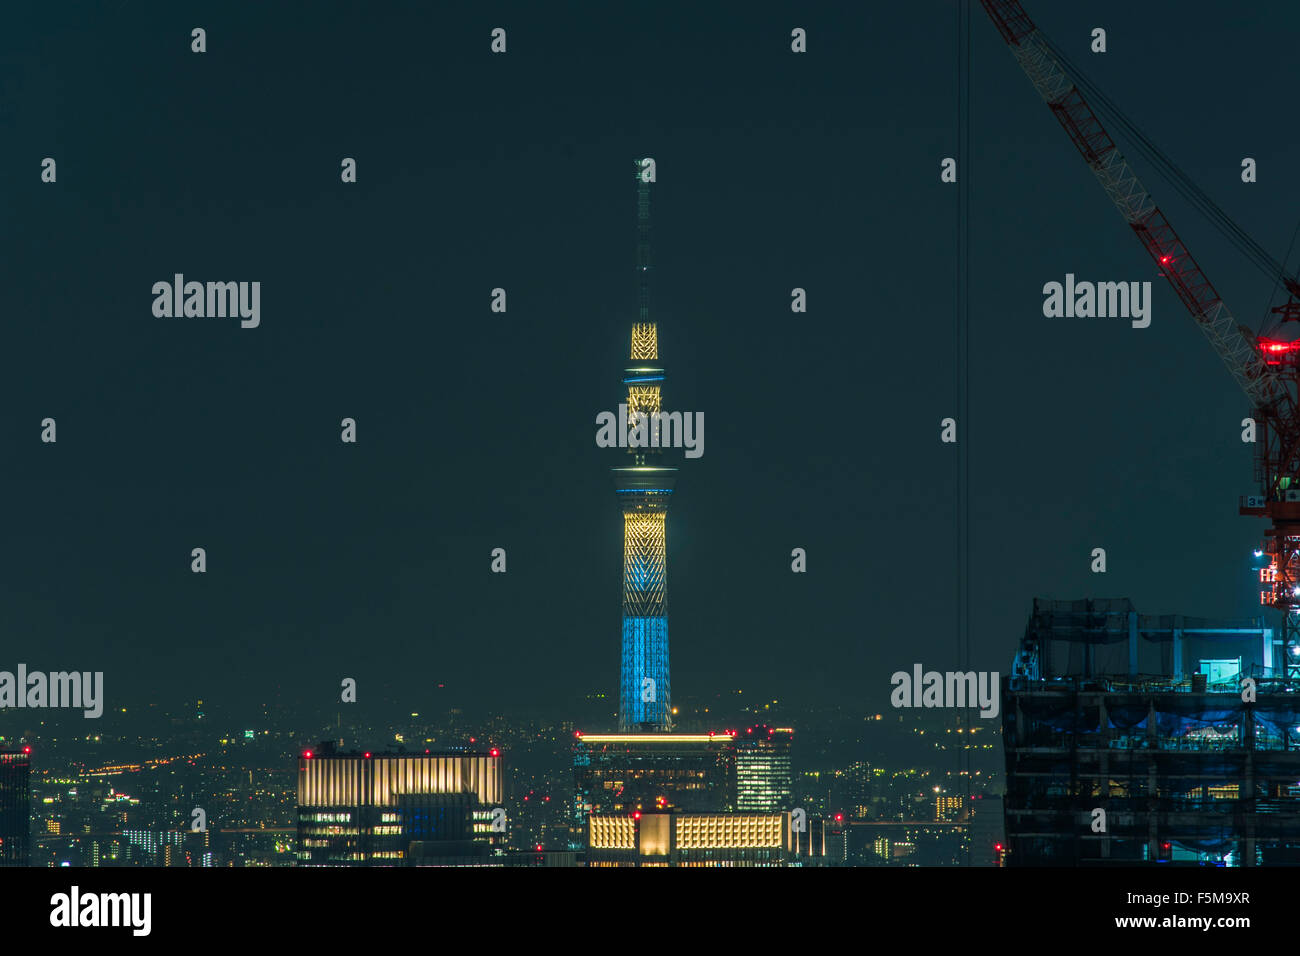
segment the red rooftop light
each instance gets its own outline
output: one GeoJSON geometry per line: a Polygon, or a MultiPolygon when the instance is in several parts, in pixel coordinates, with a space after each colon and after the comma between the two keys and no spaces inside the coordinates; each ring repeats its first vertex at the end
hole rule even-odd
{"type": "Polygon", "coordinates": [[[26,755],[30,755],[32,751],[31,745],[27,745],[22,748],[22,752],[26,755]]]}
{"type": "Polygon", "coordinates": [[[307,750],[303,752],[303,757],[306,759],[310,759],[314,756],[311,750],[307,750]]]}
{"type": "Polygon", "coordinates": [[[493,748],[490,752],[490,756],[495,757],[500,757],[500,752],[497,748],[493,748]]]}
{"type": "Polygon", "coordinates": [[[371,752],[365,752],[363,757],[369,760],[372,756],[371,752]]]}

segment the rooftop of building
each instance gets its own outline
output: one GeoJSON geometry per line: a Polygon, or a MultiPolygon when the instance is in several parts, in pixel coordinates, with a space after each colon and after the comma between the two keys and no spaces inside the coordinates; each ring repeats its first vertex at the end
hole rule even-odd
{"type": "Polygon", "coordinates": [[[1128,598],[1099,598],[1068,601],[1036,598],[1011,670],[1011,687],[1024,688],[1060,683],[1061,689],[1086,687],[1104,692],[1167,693],[1240,693],[1241,679],[1248,676],[1269,683],[1270,690],[1291,692],[1278,634],[1261,619],[1213,619],[1172,614],[1143,615],[1128,598]]]}
{"type": "Polygon", "coordinates": [[[428,749],[422,750],[340,750],[330,742],[324,741],[313,747],[304,748],[300,756],[305,759],[340,758],[367,759],[430,757],[481,757],[494,758],[502,756],[498,748],[483,749],[478,747],[458,746],[446,747],[436,750],[428,749]]]}

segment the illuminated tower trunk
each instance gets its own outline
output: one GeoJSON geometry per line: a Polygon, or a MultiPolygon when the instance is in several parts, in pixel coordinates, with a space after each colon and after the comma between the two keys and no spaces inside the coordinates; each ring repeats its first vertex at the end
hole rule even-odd
{"type": "Polygon", "coordinates": [[[659,365],[657,326],[649,317],[649,183],[644,180],[638,160],[638,254],[639,314],[632,330],[629,368],[625,369],[627,437],[630,464],[611,469],[624,517],[624,544],[620,706],[620,730],[671,730],[667,593],[666,516],[677,469],[660,465],[659,433],[660,391],[665,372],[659,365]]]}

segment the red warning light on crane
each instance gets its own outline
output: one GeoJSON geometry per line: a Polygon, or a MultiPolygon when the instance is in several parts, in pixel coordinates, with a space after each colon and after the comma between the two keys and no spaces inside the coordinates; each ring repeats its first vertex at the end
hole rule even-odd
{"type": "Polygon", "coordinates": [[[1261,337],[1258,341],[1258,347],[1266,365],[1277,366],[1288,360],[1294,361],[1294,359],[1300,351],[1300,340],[1289,342],[1274,340],[1261,337]]]}

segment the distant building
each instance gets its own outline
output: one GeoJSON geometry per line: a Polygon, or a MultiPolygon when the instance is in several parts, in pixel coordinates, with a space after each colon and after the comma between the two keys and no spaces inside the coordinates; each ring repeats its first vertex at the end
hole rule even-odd
{"type": "Polygon", "coordinates": [[[128,856],[148,866],[171,866],[182,865],[180,861],[182,856],[178,849],[187,842],[185,831],[129,829],[122,831],[121,835],[128,848],[128,856]]]}
{"type": "Polygon", "coordinates": [[[502,802],[503,778],[500,752],[380,753],[337,753],[327,743],[300,756],[298,774],[298,866],[501,865],[493,850],[504,842],[506,819],[502,802]]]}
{"type": "Polygon", "coordinates": [[[802,825],[796,825],[792,819],[791,845],[788,856],[788,866],[840,866],[846,864],[849,856],[848,827],[840,813],[830,819],[819,815],[807,817],[802,825]]]}
{"type": "Polygon", "coordinates": [[[972,798],[971,839],[971,849],[970,862],[972,866],[998,866],[1005,844],[1004,813],[1002,797],[994,795],[983,795],[972,798]]]}
{"type": "Polygon", "coordinates": [[[741,811],[776,812],[791,809],[792,784],[790,754],[792,729],[760,725],[738,733],[734,742],[736,773],[736,810],[741,811]]]}
{"type": "Polygon", "coordinates": [[[0,866],[25,866],[29,865],[30,839],[30,747],[17,751],[0,751],[0,866]]]}
{"type": "Polygon", "coordinates": [[[849,827],[848,858],[852,865],[879,866],[961,866],[967,863],[968,827],[961,823],[926,821],[853,821],[849,827]]]}
{"type": "Polygon", "coordinates": [[[871,808],[874,792],[871,767],[866,761],[856,761],[849,765],[837,778],[834,796],[836,800],[846,807],[850,816],[857,819],[865,819],[871,816],[871,808]]]}
{"type": "Polygon", "coordinates": [[[671,866],[711,867],[760,866],[786,866],[791,850],[789,814],[730,813],[726,814],[652,813],[592,815],[589,820],[587,865],[592,867],[671,866]]]}
{"type": "Polygon", "coordinates": [[[677,810],[696,812],[726,812],[735,809],[735,753],[732,734],[685,734],[652,732],[635,734],[575,734],[573,765],[575,785],[572,834],[574,847],[579,849],[587,838],[590,815],[629,815],[634,812],[677,810]]]}
{"type": "Polygon", "coordinates": [[[965,807],[965,801],[962,796],[940,795],[935,796],[935,822],[952,822],[960,819],[965,807]]]}

